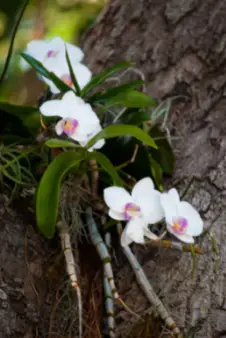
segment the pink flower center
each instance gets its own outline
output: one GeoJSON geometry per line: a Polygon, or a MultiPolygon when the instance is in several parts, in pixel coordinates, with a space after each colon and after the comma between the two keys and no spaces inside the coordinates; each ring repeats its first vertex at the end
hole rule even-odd
{"type": "Polygon", "coordinates": [[[54,57],[58,54],[58,52],[53,50],[49,50],[47,53],[47,57],[49,58],[54,57]]]}
{"type": "Polygon", "coordinates": [[[124,208],[124,216],[126,220],[130,220],[132,217],[139,216],[140,214],[140,207],[135,204],[130,202],[131,203],[127,203],[124,208]]]}
{"type": "Polygon", "coordinates": [[[73,83],[70,75],[69,74],[65,74],[61,76],[61,80],[70,87],[72,87],[73,83]]]}
{"type": "Polygon", "coordinates": [[[178,218],[173,221],[173,225],[172,228],[175,233],[179,234],[183,234],[185,233],[188,226],[188,222],[186,218],[185,218],[182,217],[178,218]]]}
{"type": "Polygon", "coordinates": [[[63,120],[63,132],[67,135],[72,135],[75,131],[79,124],[79,122],[75,119],[68,119],[70,118],[63,120]]]}

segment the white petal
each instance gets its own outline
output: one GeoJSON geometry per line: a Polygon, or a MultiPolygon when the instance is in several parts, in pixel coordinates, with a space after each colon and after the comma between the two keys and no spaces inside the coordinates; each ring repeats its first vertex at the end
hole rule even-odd
{"type": "Polygon", "coordinates": [[[122,234],[121,239],[121,245],[124,246],[128,245],[129,242],[130,244],[133,240],[136,243],[144,243],[144,233],[143,231],[144,223],[141,217],[134,217],[128,222],[122,234]]]}
{"type": "Polygon", "coordinates": [[[148,190],[150,191],[142,195],[140,195],[136,198],[135,203],[139,205],[141,209],[142,216],[147,224],[153,224],[158,222],[163,219],[164,216],[163,209],[160,202],[160,197],[161,193],[159,191],[155,190],[148,190]]]}
{"type": "Polygon", "coordinates": [[[88,141],[87,135],[83,133],[82,134],[79,130],[79,127],[77,127],[75,132],[71,135],[67,136],[70,138],[80,143],[81,146],[84,147],[87,145],[88,141]]]}
{"type": "Polygon", "coordinates": [[[84,65],[80,63],[76,63],[74,66],[72,63],[73,70],[80,88],[83,89],[87,83],[91,80],[92,74],[90,70],[84,65]]]}
{"type": "Polygon", "coordinates": [[[60,120],[60,122],[59,120],[55,126],[55,130],[57,135],[61,135],[63,133],[63,129],[62,120],[60,120]]]}
{"type": "Polygon", "coordinates": [[[176,189],[174,188],[173,188],[168,191],[168,195],[172,202],[173,203],[178,204],[180,202],[180,198],[178,193],[176,189]]]}
{"type": "Polygon", "coordinates": [[[66,112],[62,104],[62,101],[60,100],[50,100],[52,101],[47,101],[40,106],[39,109],[44,116],[59,116],[63,118],[67,117],[66,116],[66,112]]]}
{"type": "Polygon", "coordinates": [[[157,236],[146,227],[144,227],[143,230],[144,235],[148,238],[152,240],[159,240],[159,237],[157,236]]]}
{"type": "Polygon", "coordinates": [[[193,206],[187,202],[183,201],[184,202],[180,202],[178,206],[178,216],[180,216],[186,218],[188,222],[188,227],[186,231],[186,234],[193,236],[198,236],[202,233],[203,229],[203,221],[200,216],[199,214],[193,206]]]}
{"type": "Polygon", "coordinates": [[[41,62],[43,62],[45,58],[48,51],[48,42],[44,40],[32,40],[32,41],[28,43],[27,48],[25,52],[32,56],[33,57],[37,60],[41,62]]]}
{"type": "Polygon", "coordinates": [[[177,217],[177,204],[173,203],[169,194],[167,193],[162,193],[160,196],[160,202],[162,206],[165,217],[168,224],[172,225],[173,223],[174,218],[177,217]]]}
{"type": "Polygon", "coordinates": [[[136,199],[136,198],[143,194],[148,194],[154,189],[154,185],[152,179],[148,177],[142,179],[136,183],[132,190],[132,196],[135,201],[136,199]]]}
{"type": "Polygon", "coordinates": [[[63,101],[67,102],[68,105],[74,105],[78,104],[79,101],[76,99],[80,99],[81,100],[81,102],[85,103],[84,100],[81,99],[82,98],[77,97],[75,93],[72,90],[67,92],[63,95],[62,100],[63,101]]]}
{"type": "Polygon", "coordinates": [[[69,56],[71,63],[73,63],[73,64],[77,62],[81,62],[84,57],[84,54],[82,50],[78,47],[68,43],[66,43],[66,45],[69,56]]]}
{"type": "Polygon", "coordinates": [[[96,149],[100,149],[104,146],[105,142],[105,141],[106,140],[102,139],[98,141],[93,145],[93,147],[91,148],[96,149]]]}
{"type": "Polygon", "coordinates": [[[104,189],[104,200],[107,205],[110,209],[112,209],[117,212],[122,213],[124,212],[124,208],[126,204],[132,202],[132,199],[130,195],[124,188],[114,186],[112,187],[111,187],[104,189]]]}
{"type": "MultiPolygon", "coordinates": [[[[22,71],[26,72],[27,71],[32,67],[27,63],[28,62],[24,60],[26,59],[20,58],[19,64],[21,69],[22,69],[22,71]]],[[[25,51],[24,51],[25,53],[27,52],[25,51]]]]}
{"type": "Polygon", "coordinates": [[[127,224],[125,228],[121,235],[120,242],[121,242],[121,246],[124,247],[130,245],[133,241],[133,239],[127,234],[125,230],[126,230],[126,227],[129,225],[127,224]]]}
{"type": "Polygon", "coordinates": [[[109,209],[108,215],[113,219],[118,220],[120,221],[125,220],[124,214],[122,213],[117,212],[111,209],[109,209]]]}
{"type": "Polygon", "coordinates": [[[57,52],[61,52],[61,50],[64,54],[65,52],[65,44],[64,40],[60,37],[56,37],[52,39],[53,40],[48,41],[48,50],[52,50],[57,52]]]}
{"type": "Polygon", "coordinates": [[[188,243],[192,243],[190,244],[194,243],[194,241],[193,237],[187,234],[178,234],[173,231],[171,227],[172,226],[167,226],[167,230],[177,238],[183,242],[188,243]]]}

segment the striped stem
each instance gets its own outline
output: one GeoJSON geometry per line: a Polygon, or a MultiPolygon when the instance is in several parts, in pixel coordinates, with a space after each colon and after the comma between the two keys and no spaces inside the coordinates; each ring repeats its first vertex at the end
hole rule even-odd
{"type": "Polygon", "coordinates": [[[78,302],[78,306],[79,328],[79,338],[82,338],[82,299],[80,287],[79,288],[77,276],[75,268],[75,262],[72,250],[70,237],[69,230],[68,226],[62,222],[58,222],[57,225],[58,230],[60,239],[61,239],[61,246],[64,253],[66,265],[66,269],[72,286],[76,291],[78,302]]]}
{"type": "Polygon", "coordinates": [[[98,231],[96,224],[92,216],[92,210],[90,207],[86,209],[86,219],[90,236],[92,242],[94,246],[95,246],[101,260],[102,260],[104,269],[104,274],[106,277],[108,281],[114,299],[118,302],[129,312],[137,317],[141,318],[129,308],[123,301],[119,295],[116,288],[114,280],[113,271],[111,263],[110,255],[109,254],[106,246],[101,236],[98,231]]]}
{"type": "MultiPolygon", "coordinates": [[[[136,276],[138,282],[143,291],[150,302],[155,308],[156,311],[166,324],[172,331],[174,334],[179,335],[180,331],[175,322],[171,317],[168,312],[159,298],[156,294],[148,280],[142,268],[130,249],[129,246],[124,246],[123,250],[136,276]]],[[[121,236],[122,230],[121,224],[118,224],[118,231],[121,236]]]]}
{"type": "Polygon", "coordinates": [[[178,250],[184,252],[191,252],[202,255],[203,253],[201,249],[201,248],[188,244],[184,244],[180,242],[165,240],[159,240],[161,241],[155,240],[149,240],[144,244],[150,244],[154,246],[161,246],[165,248],[169,248],[178,250]]]}

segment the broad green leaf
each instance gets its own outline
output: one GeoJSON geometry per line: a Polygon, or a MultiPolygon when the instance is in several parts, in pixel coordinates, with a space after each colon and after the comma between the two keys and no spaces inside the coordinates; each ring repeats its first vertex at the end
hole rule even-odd
{"type": "Polygon", "coordinates": [[[112,125],[108,126],[102,130],[88,142],[87,148],[89,148],[94,145],[97,141],[104,138],[105,139],[128,135],[132,136],[153,148],[157,148],[157,147],[155,143],[151,137],[145,132],[141,129],[136,126],[130,125],[125,125],[121,124],[123,125],[112,125]]]}
{"type": "Polygon", "coordinates": [[[95,152],[90,153],[89,159],[95,159],[104,170],[112,177],[113,183],[114,184],[118,186],[122,186],[122,183],[120,178],[115,168],[111,162],[103,153],[95,151],[95,152]]]}
{"type": "Polygon", "coordinates": [[[158,125],[157,125],[150,129],[150,134],[155,140],[155,142],[158,147],[158,149],[150,149],[151,156],[158,162],[162,169],[165,174],[167,174],[172,175],[175,165],[175,157],[172,148],[169,143],[163,131],[161,131],[158,125]]]}
{"type": "Polygon", "coordinates": [[[7,72],[11,57],[12,56],[13,48],[14,43],[16,34],[20,23],[23,16],[25,10],[29,2],[29,0],[25,0],[23,4],[20,12],[16,21],[15,25],[13,29],[12,36],[10,40],[10,44],[7,57],[6,58],[1,76],[0,77],[0,85],[1,85],[7,72]]]}
{"type": "Polygon", "coordinates": [[[122,124],[139,125],[146,121],[149,121],[150,119],[150,113],[143,109],[137,108],[128,108],[117,121],[118,123],[122,124]]]}
{"type": "Polygon", "coordinates": [[[80,147],[80,146],[70,141],[61,139],[50,139],[45,142],[45,145],[51,148],[68,148],[68,147],[72,148],[76,148],[80,147]]]}
{"type": "Polygon", "coordinates": [[[73,89],[71,88],[67,85],[59,78],[52,72],[49,72],[42,64],[42,63],[37,60],[30,55],[29,55],[25,53],[21,53],[21,56],[34,68],[35,68],[38,73],[48,79],[52,81],[61,92],[64,93],[73,89]]]}
{"type": "Polygon", "coordinates": [[[30,106],[26,106],[16,105],[6,102],[2,101],[4,102],[0,102],[0,110],[2,110],[13,115],[18,117],[29,113],[36,112],[37,112],[38,108],[30,106]]]}
{"type": "Polygon", "coordinates": [[[42,177],[41,181],[37,190],[36,201],[36,211],[37,225],[41,232],[49,239],[53,237],[57,220],[60,188],[61,181],[69,171],[72,168],[79,165],[83,159],[83,156],[79,153],[72,150],[69,150],[58,155],[49,166],[44,173],[42,177]]]}
{"type": "Polygon", "coordinates": [[[153,159],[155,158],[150,157],[151,170],[152,176],[154,180],[156,185],[160,191],[163,191],[163,172],[161,167],[158,163],[158,162],[153,159]]]}
{"type": "Polygon", "coordinates": [[[81,92],[81,96],[83,97],[84,96],[91,90],[95,87],[99,85],[104,82],[107,78],[116,72],[124,68],[128,68],[132,66],[132,63],[128,62],[122,62],[112,67],[107,69],[103,72],[93,77],[89,83],[85,86],[81,92]]]}
{"type": "Polygon", "coordinates": [[[103,93],[96,93],[89,98],[88,99],[88,100],[90,103],[103,102],[110,98],[129,90],[129,89],[133,89],[137,87],[137,86],[142,84],[145,82],[142,80],[137,80],[130,83],[127,83],[107,90],[103,93]]]}
{"type": "Polygon", "coordinates": [[[12,115],[10,116],[14,116],[22,121],[23,125],[32,133],[36,133],[37,132],[39,127],[40,127],[40,114],[38,110],[38,108],[30,106],[24,106],[16,105],[6,102],[0,102],[0,115],[3,120],[4,118],[4,114],[6,113],[12,115]]]}
{"type": "MultiPolygon", "coordinates": [[[[150,162],[149,158],[149,154],[146,146],[145,146],[139,141],[133,137],[126,135],[128,136],[123,136],[112,139],[107,140],[106,144],[101,150],[109,159],[117,169],[119,169],[119,173],[125,173],[133,177],[137,180],[141,179],[144,177],[151,176],[150,162]],[[134,153],[138,145],[138,150],[134,159],[134,153]],[[131,163],[132,158],[135,160],[131,163]],[[118,168],[124,167],[121,169],[118,168]]],[[[125,178],[125,175],[122,177],[125,178]]]]}
{"type": "Polygon", "coordinates": [[[81,91],[75,75],[72,67],[70,59],[68,53],[66,45],[65,46],[66,54],[66,58],[70,73],[71,78],[76,91],[76,93],[79,97],[81,92],[81,91]]]}
{"type": "Polygon", "coordinates": [[[126,107],[131,107],[131,108],[135,107],[140,108],[154,106],[156,106],[156,101],[150,96],[144,93],[134,90],[128,90],[121,93],[119,93],[113,97],[111,97],[105,102],[110,103],[108,102],[112,103],[119,104],[126,107]]]}

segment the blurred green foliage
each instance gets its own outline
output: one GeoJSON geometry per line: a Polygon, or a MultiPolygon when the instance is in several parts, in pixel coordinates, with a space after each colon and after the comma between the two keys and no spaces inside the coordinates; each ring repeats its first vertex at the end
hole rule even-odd
{"type": "MultiPolygon", "coordinates": [[[[4,85],[0,93],[0,98],[11,102],[20,104],[27,103],[36,103],[42,87],[31,71],[25,73],[21,70],[19,65],[20,59],[18,53],[23,50],[28,42],[34,39],[42,39],[51,38],[55,36],[60,36],[67,41],[72,43],[79,44],[81,35],[94,21],[105,4],[107,0],[30,0],[18,29],[15,41],[13,55],[4,85]]],[[[18,13],[23,3],[23,0],[9,0],[0,2],[0,73],[1,73],[10,43],[11,35],[18,13]]]]}

